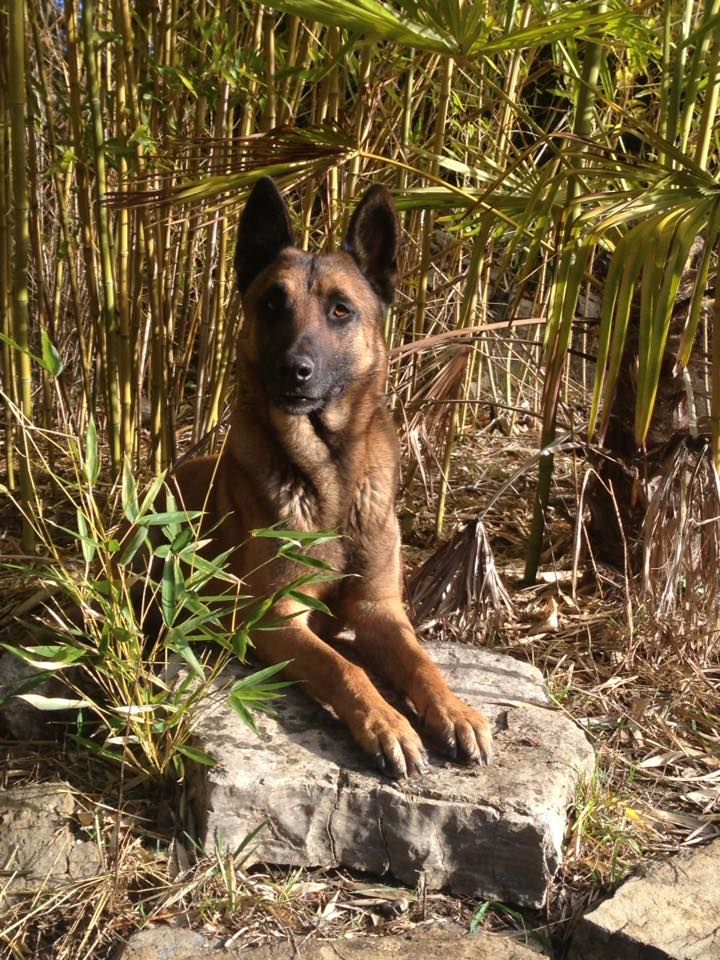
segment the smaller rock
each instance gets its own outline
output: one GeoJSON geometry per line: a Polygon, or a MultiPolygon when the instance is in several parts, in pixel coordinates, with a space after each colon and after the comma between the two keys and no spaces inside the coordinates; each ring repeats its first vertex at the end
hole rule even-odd
{"type": "Polygon", "coordinates": [[[9,651],[0,652],[0,728],[4,728],[12,738],[22,741],[46,740],[54,737],[62,724],[72,719],[77,712],[71,709],[41,710],[16,695],[20,693],[32,693],[51,698],[77,699],[77,693],[68,683],[69,678],[80,679],[78,668],[54,672],[40,670],[9,651]]]}
{"type": "Polygon", "coordinates": [[[9,735],[18,740],[27,741],[47,739],[47,729],[48,715],[30,704],[14,696],[17,691],[32,691],[48,695],[49,676],[39,685],[33,685],[33,681],[39,674],[38,670],[10,652],[0,652],[0,700],[11,697],[8,701],[0,706],[0,718],[9,735]]]}
{"type": "Polygon", "coordinates": [[[185,928],[165,926],[158,926],[141,930],[131,936],[127,942],[119,946],[113,955],[113,960],[197,960],[201,958],[216,957],[220,960],[224,960],[228,956],[222,951],[216,953],[216,945],[198,932],[185,928]]]}
{"type": "Polygon", "coordinates": [[[73,846],[68,856],[68,875],[73,880],[82,880],[96,875],[101,872],[103,865],[102,855],[97,845],[90,841],[76,841],[73,846]]]}
{"type": "Polygon", "coordinates": [[[13,895],[34,891],[41,884],[58,884],[97,874],[102,864],[100,853],[94,845],[88,841],[77,843],[70,827],[70,821],[75,809],[75,802],[69,785],[62,783],[42,783],[19,786],[0,792],[0,867],[4,889],[9,889],[13,895]]]}
{"type": "Polygon", "coordinates": [[[651,865],[624,883],[612,897],[582,919],[574,938],[570,955],[575,960],[718,960],[720,954],[720,839],[698,850],[651,865]]]}

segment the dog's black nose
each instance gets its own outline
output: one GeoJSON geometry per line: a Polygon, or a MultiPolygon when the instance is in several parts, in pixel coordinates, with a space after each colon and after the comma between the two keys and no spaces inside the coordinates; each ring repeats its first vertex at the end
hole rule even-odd
{"type": "Polygon", "coordinates": [[[312,359],[306,355],[296,355],[298,356],[286,357],[281,365],[280,374],[291,383],[298,386],[306,385],[311,379],[315,369],[315,365],[312,359]]]}
{"type": "Polygon", "coordinates": [[[302,383],[306,382],[311,378],[314,371],[314,362],[308,357],[299,357],[294,364],[294,373],[297,380],[302,383]]]}

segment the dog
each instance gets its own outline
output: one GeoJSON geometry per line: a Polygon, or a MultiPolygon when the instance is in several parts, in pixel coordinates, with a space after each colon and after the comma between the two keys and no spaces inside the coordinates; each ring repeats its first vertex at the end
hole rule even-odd
{"type": "MultiPolygon", "coordinates": [[[[253,529],[278,525],[298,531],[334,531],[341,536],[312,550],[345,578],[302,588],[330,608],[339,623],[352,628],[359,661],[411,703],[428,738],[451,759],[489,764],[493,752],[489,721],[455,696],[416,638],[402,602],[400,534],[394,507],[399,478],[399,449],[394,427],[384,399],[388,363],[382,321],[394,294],[400,229],[390,194],[383,186],[371,186],[353,212],[341,251],[322,255],[302,251],[295,244],[287,207],[273,180],[264,176],[253,187],[239,222],[235,262],[244,315],[243,335],[238,345],[237,400],[222,453],[190,459],[178,468],[175,479],[178,495],[187,510],[204,510],[204,528],[211,531],[214,552],[230,551],[229,567],[256,598],[266,597],[308,571],[277,555],[277,542],[249,535],[253,529]]],[[[284,672],[316,700],[330,707],[384,773],[396,779],[425,772],[428,761],[423,742],[409,720],[384,699],[366,671],[319,636],[316,614],[298,600],[284,596],[273,610],[284,622],[275,629],[254,632],[253,643],[258,659],[268,664],[290,661],[284,672]]]]}

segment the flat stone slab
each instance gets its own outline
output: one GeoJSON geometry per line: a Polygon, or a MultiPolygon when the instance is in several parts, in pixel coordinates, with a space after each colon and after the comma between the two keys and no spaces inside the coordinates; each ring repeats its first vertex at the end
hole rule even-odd
{"type": "Polygon", "coordinates": [[[296,949],[291,944],[245,949],[241,955],[248,960],[308,960],[394,960],[437,960],[440,956],[450,957],[454,960],[539,960],[539,955],[523,945],[503,937],[487,933],[478,933],[471,935],[419,928],[405,935],[376,937],[360,936],[351,939],[310,942],[296,949]]]}
{"type": "Polygon", "coordinates": [[[717,960],[720,956],[720,839],[689,854],[680,854],[669,860],[652,864],[624,883],[612,897],[582,919],[573,941],[572,957],[578,960],[717,960]]]}
{"type": "Polygon", "coordinates": [[[459,960],[538,960],[538,954],[523,945],[504,937],[481,932],[469,936],[456,928],[434,927],[418,927],[404,935],[375,937],[356,933],[351,939],[318,940],[276,943],[270,946],[221,948],[216,941],[210,941],[190,930],[157,927],[134,934],[127,943],[114,953],[114,960],[232,960],[242,957],[251,960],[436,960],[442,954],[459,960]]]}
{"type": "Polygon", "coordinates": [[[495,763],[489,768],[453,764],[431,754],[431,770],[425,775],[396,783],[377,773],[336,718],[293,688],[278,703],[275,715],[258,717],[259,738],[254,736],[220,697],[201,720],[194,744],[218,760],[217,767],[195,766],[189,775],[190,798],[199,837],[206,848],[237,849],[249,834],[265,823],[249,849],[247,862],[349,868],[380,875],[387,873],[413,887],[423,876],[427,889],[445,888],[454,893],[537,907],[544,903],[547,884],[560,863],[567,808],[579,779],[591,773],[595,756],[584,734],[566,715],[552,707],[539,671],[530,665],[478,647],[455,644],[427,644],[427,650],[441,668],[454,692],[490,717],[495,729],[495,763]]]}

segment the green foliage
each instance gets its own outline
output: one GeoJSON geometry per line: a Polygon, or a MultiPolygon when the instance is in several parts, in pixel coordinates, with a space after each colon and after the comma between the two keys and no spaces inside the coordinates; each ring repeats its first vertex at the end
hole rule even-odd
{"type": "MultiPolygon", "coordinates": [[[[76,525],[48,521],[39,531],[46,560],[30,576],[40,578],[54,598],[43,616],[28,628],[35,640],[3,646],[37,671],[15,694],[43,711],[73,711],[78,714],[77,742],[92,752],[148,773],[165,774],[173,768],[181,775],[184,759],[210,765],[214,761],[190,743],[203,701],[217,684],[224,668],[249,654],[254,630],[276,628],[281,621],[272,613],[278,600],[291,596],[307,609],[328,609],[302,591],[311,584],[337,578],[326,565],[307,552],[334,537],[331,533],[307,534],[277,529],[256,531],[256,535],[276,541],[279,552],[307,571],[273,595],[259,601],[249,596],[228,567],[228,552],[213,556],[206,553],[214,532],[200,533],[201,512],[181,509],[160,475],[141,496],[129,464],[125,463],[119,483],[109,493],[98,482],[100,467],[97,435],[91,419],[83,450],[75,443],[75,481],[54,476],[76,525]],[[35,690],[52,676],[63,681],[64,695],[48,694],[35,690]],[[154,610],[161,620],[157,636],[149,639],[145,627],[154,610]],[[82,561],[78,566],[67,540],[77,545],[82,561]],[[106,517],[122,512],[120,523],[107,524],[106,517]]],[[[289,683],[276,678],[287,662],[254,671],[231,685],[227,702],[254,732],[253,711],[268,711],[289,683]]]]}
{"type": "MultiPolygon", "coordinates": [[[[30,52],[27,74],[32,85],[37,143],[27,162],[39,209],[31,205],[30,338],[22,343],[10,328],[0,331],[10,401],[17,404],[22,385],[9,359],[34,360],[33,386],[43,385],[42,406],[31,415],[44,425],[76,419],[82,432],[92,420],[119,476],[126,458],[148,455],[156,472],[174,462],[178,422],[188,422],[191,446],[217,426],[232,385],[232,350],[241,325],[232,283],[232,235],[239,206],[255,179],[269,173],[297,197],[297,238],[336,247],[358,192],[370,180],[384,181],[394,190],[409,241],[401,247],[401,300],[386,324],[391,350],[417,344],[413,364],[393,366],[391,392],[410,408],[428,390],[454,341],[429,338],[461,332],[474,349],[465,376],[448,399],[462,410],[461,416],[418,414],[416,456],[446,491],[455,437],[473,429],[478,387],[509,412],[529,404],[543,419],[541,449],[550,448],[574,350],[596,360],[588,437],[606,429],[628,340],[639,343],[635,443],[645,445],[669,349],[681,369],[700,359],[711,336],[707,289],[716,265],[720,227],[716,119],[720,89],[720,0],[662,0],[641,6],[622,0],[514,3],[413,0],[345,2],[279,0],[269,3],[181,8],[171,24],[153,9],[141,24],[126,5],[64,5],[27,13],[46,41],[30,52]],[[669,336],[687,257],[698,237],[706,243],[680,340],[669,336]],[[598,341],[582,313],[590,293],[602,299],[598,341]],[[45,234],[57,275],[37,258],[45,234]],[[539,374],[544,386],[538,397],[529,387],[539,374]],[[512,325],[526,322],[527,342],[512,325]],[[75,45],[57,41],[74,34],[75,45]]],[[[706,385],[706,421],[720,423],[720,345],[715,344],[706,385]]],[[[539,490],[535,548],[539,556],[546,491],[539,490]]],[[[167,612],[174,606],[173,562],[164,580],[167,612]]],[[[720,465],[720,428],[710,435],[716,461],[720,465]]],[[[544,458],[540,482],[550,484],[551,458],[544,458]]],[[[9,235],[4,237],[3,261],[14,262],[9,235]]]]}

